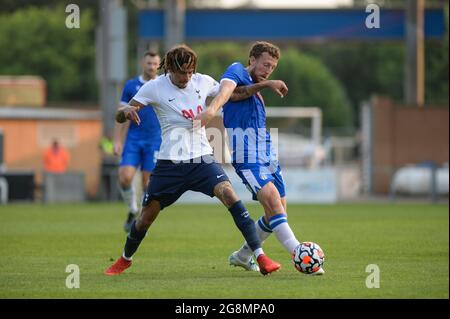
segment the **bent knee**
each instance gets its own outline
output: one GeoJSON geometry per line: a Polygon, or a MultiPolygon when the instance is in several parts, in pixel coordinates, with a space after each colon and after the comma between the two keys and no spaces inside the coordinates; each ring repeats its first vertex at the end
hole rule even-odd
{"type": "Polygon", "coordinates": [[[120,171],[119,174],[119,182],[121,186],[127,186],[131,185],[134,177],[134,174],[131,173],[126,171],[120,171]]]}
{"type": "Polygon", "coordinates": [[[234,203],[238,201],[239,199],[234,190],[230,182],[226,181],[221,183],[217,185],[214,191],[215,195],[228,207],[231,207],[234,203]]]}
{"type": "Polygon", "coordinates": [[[235,192],[231,186],[231,185],[226,189],[224,191],[224,198],[225,200],[230,206],[239,200],[235,192]]]}

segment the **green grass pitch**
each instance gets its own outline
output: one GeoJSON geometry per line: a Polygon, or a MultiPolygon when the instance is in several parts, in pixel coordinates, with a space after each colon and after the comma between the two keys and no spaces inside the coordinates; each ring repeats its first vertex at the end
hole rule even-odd
{"type": "MultiPolygon", "coordinates": [[[[269,276],[229,266],[227,260],[230,253],[241,246],[242,238],[226,209],[219,204],[203,206],[187,205],[173,205],[160,214],[135,256],[133,266],[120,276],[108,277],[102,273],[122,252],[125,236],[121,226],[126,214],[122,203],[100,204],[61,205],[15,204],[0,207],[0,298],[172,298],[177,299],[230,298],[280,298],[284,299],[319,298],[449,298],[449,205],[407,204],[390,204],[289,205],[288,209],[290,226],[300,240],[317,242],[324,249],[326,274],[320,277],[308,276],[299,273],[294,269],[289,256],[273,235],[264,244],[265,253],[282,264],[282,270],[269,276]],[[66,267],[70,264],[77,264],[80,270],[80,289],[66,288],[66,267]],[[366,266],[376,264],[380,270],[380,288],[366,288],[366,279],[371,273],[366,272],[366,266]]],[[[262,208],[257,205],[247,205],[254,220],[262,214],[262,208]]]]}

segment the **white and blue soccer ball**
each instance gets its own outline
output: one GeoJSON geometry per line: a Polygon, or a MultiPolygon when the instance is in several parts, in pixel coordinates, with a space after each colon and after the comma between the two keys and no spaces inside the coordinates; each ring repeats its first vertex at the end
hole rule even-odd
{"type": "Polygon", "coordinates": [[[322,266],[325,260],[325,256],[323,251],[319,245],[313,242],[303,242],[295,248],[293,253],[292,258],[295,268],[301,273],[310,274],[314,273],[319,270],[322,266]]]}

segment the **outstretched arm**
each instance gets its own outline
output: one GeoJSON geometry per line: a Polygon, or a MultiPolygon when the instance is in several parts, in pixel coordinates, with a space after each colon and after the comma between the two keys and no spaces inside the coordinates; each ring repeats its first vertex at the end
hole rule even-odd
{"type": "Polygon", "coordinates": [[[288,93],[288,89],[286,85],[283,81],[279,80],[267,80],[261,82],[245,86],[236,87],[233,93],[230,98],[231,101],[238,101],[246,99],[265,88],[269,88],[278,94],[282,98],[288,93]]]}
{"type": "Polygon", "coordinates": [[[127,121],[123,123],[119,123],[117,122],[115,123],[114,132],[114,142],[113,151],[115,155],[121,155],[123,148],[123,142],[128,131],[129,125],[130,123],[127,121]]]}
{"type": "Polygon", "coordinates": [[[201,126],[205,125],[214,117],[217,112],[229,99],[233,92],[236,87],[235,83],[231,81],[221,81],[220,88],[219,92],[211,102],[204,112],[197,115],[194,119],[194,121],[199,120],[201,121],[201,126]]]}
{"type": "Polygon", "coordinates": [[[123,123],[127,121],[127,120],[131,120],[135,122],[135,123],[139,125],[140,123],[140,119],[137,113],[141,108],[146,106],[137,101],[133,99],[129,102],[129,105],[126,105],[118,109],[115,118],[118,123],[123,123]]]}

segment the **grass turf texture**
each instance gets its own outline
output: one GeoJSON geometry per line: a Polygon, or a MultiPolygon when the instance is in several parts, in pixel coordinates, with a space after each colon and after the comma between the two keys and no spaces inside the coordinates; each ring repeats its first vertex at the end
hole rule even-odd
{"type": "MultiPolygon", "coordinates": [[[[125,239],[122,224],[126,214],[122,203],[108,204],[50,205],[14,204],[0,207],[0,298],[232,298],[449,298],[449,213],[447,205],[403,204],[290,205],[288,209],[290,225],[300,240],[317,242],[324,249],[326,274],[320,277],[308,276],[299,273],[294,269],[289,256],[273,235],[264,244],[265,253],[282,264],[282,270],[269,276],[229,266],[227,260],[230,253],[242,245],[242,237],[234,225],[230,214],[220,205],[209,206],[177,205],[168,208],[161,213],[136,253],[133,266],[120,276],[110,277],[103,275],[103,271],[121,254],[125,239]],[[65,285],[67,264],[77,264],[80,269],[80,289],[68,289],[65,285]],[[380,288],[367,289],[366,284],[366,266],[370,264],[377,264],[380,270],[380,288]]],[[[255,221],[263,212],[259,205],[247,205],[255,221]]]]}

